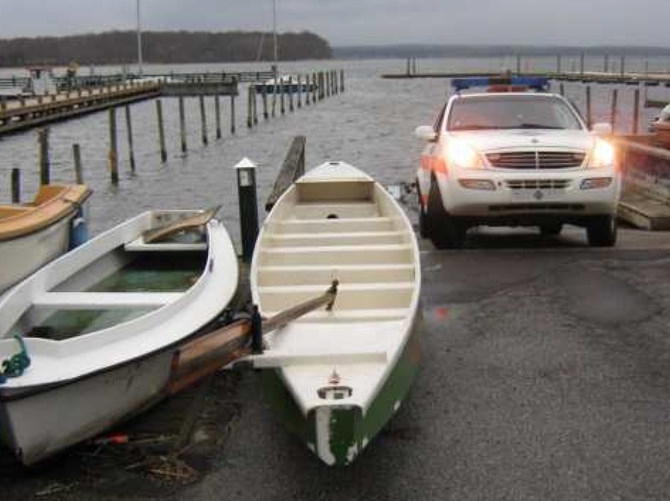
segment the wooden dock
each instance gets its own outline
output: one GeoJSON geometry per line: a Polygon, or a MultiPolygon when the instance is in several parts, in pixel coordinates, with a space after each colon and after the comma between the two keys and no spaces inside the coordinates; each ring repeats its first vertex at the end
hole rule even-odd
{"type": "Polygon", "coordinates": [[[155,82],[136,82],[67,92],[48,96],[40,96],[0,103],[0,135],[19,131],[78,116],[137,101],[159,96],[162,92],[159,84],[155,82]]]}

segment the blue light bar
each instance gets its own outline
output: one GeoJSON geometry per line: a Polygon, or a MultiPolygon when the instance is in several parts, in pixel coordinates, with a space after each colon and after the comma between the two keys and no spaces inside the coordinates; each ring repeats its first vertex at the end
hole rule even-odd
{"type": "Polygon", "coordinates": [[[549,83],[549,79],[544,77],[474,77],[472,78],[461,78],[453,79],[451,83],[452,87],[458,91],[474,87],[487,87],[497,85],[523,86],[540,91],[547,90],[549,83]]]}

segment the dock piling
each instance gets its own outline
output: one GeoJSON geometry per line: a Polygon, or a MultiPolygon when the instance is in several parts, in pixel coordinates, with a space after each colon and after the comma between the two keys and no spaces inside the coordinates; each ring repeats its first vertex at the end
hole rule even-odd
{"type": "Polygon", "coordinates": [[[215,113],[216,135],[217,140],[222,138],[221,118],[220,97],[217,93],[214,98],[215,106],[215,113]]]}
{"type": "Polygon", "coordinates": [[[248,87],[247,92],[247,126],[250,130],[253,126],[252,113],[252,87],[251,83],[248,87]]]}
{"type": "Polygon", "coordinates": [[[615,130],[617,113],[618,101],[618,90],[613,88],[612,93],[611,104],[610,117],[610,121],[613,131],[615,130]]]}
{"type": "Polygon", "coordinates": [[[633,112],[632,131],[633,135],[638,134],[639,128],[639,118],[640,92],[639,87],[634,90],[633,112]]]}
{"type": "Polygon", "coordinates": [[[167,160],[167,153],[165,139],[165,135],[163,115],[162,101],[158,98],[156,101],[156,107],[158,127],[159,137],[159,144],[161,160],[164,164],[167,160]]]}
{"type": "Polygon", "coordinates": [[[126,124],[129,155],[130,170],[134,173],[136,169],[133,140],[132,121],[131,114],[130,105],[125,105],[125,114],[126,124]]]}
{"type": "Polygon", "coordinates": [[[342,68],[340,71],[340,92],[344,93],[345,89],[345,82],[344,71],[342,68]]]}
{"type": "Polygon", "coordinates": [[[288,84],[289,104],[289,109],[290,113],[295,111],[294,104],[293,80],[293,76],[289,76],[288,84]]]}
{"type": "Polygon", "coordinates": [[[202,141],[205,146],[208,144],[208,136],[205,105],[204,96],[200,95],[199,98],[200,111],[201,119],[201,123],[202,141]]]}
{"type": "Polygon", "coordinates": [[[582,76],[584,75],[585,67],[585,53],[582,51],[580,54],[580,75],[582,76]]]}
{"type": "Polygon", "coordinates": [[[561,96],[565,96],[565,92],[564,83],[562,82],[560,82],[559,87],[559,92],[561,96]]]}
{"type": "Polygon", "coordinates": [[[231,110],[231,133],[233,136],[236,132],[235,108],[235,94],[231,94],[230,100],[231,110]]]}
{"type": "Polygon", "coordinates": [[[262,85],[262,90],[261,92],[262,96],[263,110],[263,114],[264,120],[268,120],[269,117],[268,112],[267,91],[267,85],[262,85]]]}
{"type": "Polygon", "coordinates": [[[297,106],[299,109],[302,108],[302,87],[301,83],[302,79],[300,74],[298,74],[297,77],[297,106]]]}
{"type": "Polygon", "coordinates": [[[116,107],[109,108],[109,136],[110,144],[109,142],[108,165],[112,184],[117,185],[119,181],[118,170],[118,147],[117,138],[116,115],[116,107]]]}
{"type": "Polygon", "coordinates": [[[49,128],[42,128],[38,130],[39,156],[40,185],[46,185],[50,184],[49,140],[49,128]]]}
{"type": "Polygon", "coordinates": [[[592,124],[591,105],[591,88],[588,84],[585,89],[586,91],[586,113],[587,129],[591,129],[592,124]]]}
{"type": "Polygon", "coordinates": [[[252,101],[253,117],[253,121],[254,125],[258,125],[258,115],[257,96],[257,92],[255,86],[252,85],[251,90],[252,88],[252,101]]]}
{"type": "Polygon", "coordinates": [[[179,115],[180,129],[181,149],[182,153],[187,153],[187,135],[186,128],[185,111],[184,100],[183,96],[178,97],[179,115]]]}
{"type": "Polygon", "coordinates": [[[280,89],[280,110],[282,115],[284,115],[286,110],[285,107],[285,85],[283,80],[282,80],[279,85],[280,89]]]}
{"type": "Polygon", "coordinates": [[[80,145],[76,143],[72,145],[75,176],[75,180],[76,184],[84,184],[83,171],[81,156],[81,152],[80,145]]]}
{"type": "Polygon", "coordinates": [[[20,203],[21,194],[20,191],[20,169],[16,168],[12,168],[11,173],[11,200],[14,205],[20,203]]]}

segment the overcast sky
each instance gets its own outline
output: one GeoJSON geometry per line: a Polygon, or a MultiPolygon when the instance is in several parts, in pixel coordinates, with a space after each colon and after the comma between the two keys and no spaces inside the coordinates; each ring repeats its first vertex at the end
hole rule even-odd
{"type": "MultiPolygon", "coordinates": [[[[366,44],[409,43],[460,43],[562,45],[620,44],[670,46],[670,0],[318,0],[277,0],[278,32],[309,30],[325,38],[334,46],[366,44]]],[[[22,36],[59,35],[135,28],[136,0],[0,0],[0,39],[22,36]]],[[[141,0],[144,29],[154,30],[270,30],[272,25],[272,0],[141,0]]]]}

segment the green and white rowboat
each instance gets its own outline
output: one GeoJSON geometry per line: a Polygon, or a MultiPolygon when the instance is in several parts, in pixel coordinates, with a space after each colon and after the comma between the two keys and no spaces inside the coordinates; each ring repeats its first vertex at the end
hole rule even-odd
{"type": "Polygon", "coordinates": [[[279,200],[265,222],[257,243],[251,269],[252,296],[264,317],[270,317],[293,305],[320,294],[336,279],[340,284],[332,311],[321,308],[266,335],[266,352],[252,357],[254,367],[263,369],[265,388],[276,410],[308,447],[329,465],[348,465],[371,441],[400,406],[418,369],[420,353],[418,336],[414,327],[417,319],[421,279],[418,247],[412,227],[405,213],[384,188],[363,172],[345,163],[331,162],[314,168],[296,182],[279,200]]]}

